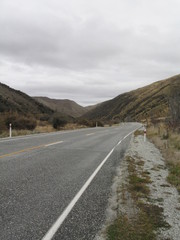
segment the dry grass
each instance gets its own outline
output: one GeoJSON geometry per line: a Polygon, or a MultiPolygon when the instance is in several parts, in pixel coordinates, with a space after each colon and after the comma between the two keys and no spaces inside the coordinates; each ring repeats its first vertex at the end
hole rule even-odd
{"type": "MultiPolygon", "coordinates": [[[[110,240],[156,240],[156,231],[160,228],[168,228],[169,226],[164,220],[163,212],[163,208],[157,206],[152,204],[147,203],[142,199],[149,198],[150,191],[148,184],[152,182],[149,176],[149,172],[143,170],[142,165],[143,167],[143,159],[138,159],[138,155],[134,158],[129,156],[125,158],[128,163],[128,182],[126,191],[128,191],[134,203],[134,206],[137,210],[133,216],[120,212],[118,217],[113,224],[108,227],[107,234],[107,239],[110,240]]],[[[123,205],[128,200],[124,197],[123,200],[123,205]]]]}
{"type": "Polygon", "coordinates": [[[51,132],[56,131],[52,126],[53,125],[47,124],[45,126],[41,126],[39,125],[35,128],[34,132],[35,130],[35,133],[43,133],[47,132],[47,133],[51,132]]]}
{"type": "MultiPolygon", "coordinates": [[[[12,136],[20,136],[33,134],[42,133],[48,133],[58,131],[54,129],[52,125],[45,122],[38,121],[38,125],[37,126],[33,131],[29,130],[18,130],[12,129],[12,136]]],[[[68,123],[63,127],[59,130],[74,130],[82,128],[84,128],[87,126],[80,125],[73,123],[68,123]]],[[[7,137],[9,137],[9,131],[4,131],[0,134],[0,138],[7,137]]]]}
{"type": "Polygon", "coordinates": [[[134,133],[134,135],[135,137],[139,135],[143,135],[144,134],[143,130],[136,130],[134,133]]]}
{"type": "MultiPolygon", "coordinates": [[[[18,130],[12,129],[12,135],[13,137],[18,136],[28,135],[32,134],[43,133],[47,133],[55,131],[55,130],[52,126],[52,125],[47,124],[46,126],[42,126],[38,125],[35,129],[31,131],[32,130],[18,130]]],[[[6,137],[10,136],[9,135],[9,131],[3,131],[0,136],[1,138],[6,137]]]]}
{"type": "Polygon", "coordinates": [[[129,191],[131,194],[131,195],[135,201],[139,200],[139,198],[148,197],[148,196],[150,192],[149,187],[146,185],[152,182],[151,181],[149,175],[150,174],[147,174],[142,170],[142,159],[136,159],[136,162],[134,158],[130,157],[126,157],[126,161],[128,162],[129,182],[129,191]],[[139,164],[140,162],[141,164],[139,164]]]}
{"type": "Polygon", "coordinates": [[[74,130],[83,128],[87,128],[87,126],[81,125],[74,123],[69,123],[67,124],[61,129],[66,130],[74,130]]]}
{"type": "Polygon", "coordinates": [[[180,134],[171,133],[170,137],[170,141],[171,147],[175,150],[180,151],[180,134]]]}
{"type": "Polygon", "coordinates": [[[138,214],[138,215],[133,221],[130,219],[125,215],[120,215],[113,225],[111,225],[108,229],[108,234],[107,239],[110,240],[153,240],[157,239],[155,237],[154,229],[152,225],[148,219],[148,216],[144,213],[142,212],[138,214]]]}
{"type": "Polygon", "coordinates": [[[166,161],[166,163],[169,169],[169,175],[167,179],[169,183],[170,183],[176,187],[179,192],[180,192],[180,134],[174,131],[170,131],[166,126],[166,125],[162,123],[156,126],[152,126],[147,129],[147,135],[153,142],[161,151],[162,154],[166,161]]]}

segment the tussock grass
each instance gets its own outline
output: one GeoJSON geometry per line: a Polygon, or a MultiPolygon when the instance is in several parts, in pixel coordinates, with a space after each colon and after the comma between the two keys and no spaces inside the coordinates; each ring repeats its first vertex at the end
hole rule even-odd
{"type": "MultiPolygon", "coordinates": [[[[37,126],[34,130],[20,130],[12,129],[12,136],[20,136],[33,134],[42,133],[48,133],[58,131],[55,129],[54,129],[52,125],[47,122],[44,122],[38,121],[37,126]]],[[[69,123],[60,129],[59,130],[77,130],[75,129],[85,128],[86,126],[81,125],[74,123],[69,123]]],[[[8,130],[4,130],[4,131],[0,133],[0,138],[7,137],[9,137],[9,132],[8,130]]]]}
{"type": "MultiPolygon", "coordinates": [[[[47,124],[48,125],[43,126],[39,126],[39,125],[33,130],[20,130],[12,129],[12,135],[13,137],[17,136],[21,136],[33,134],[42,133],[47,133],[55,131],[55,130],[52,126],[47,124]]],[[[0,135],[1,138],[5,137],[9,137],[9,131],[5,130],[7,131],[3,131],[0,135]]]]}
{"type": "Polygon", "coordinates": [[[167,166],[169,170],[169,174],[167,178],[168,182],[175,186],[180,194],[180,134],[177,132],[168,129],[166,125],[162,123],[161,123],[155,126],[151,125],[147,130],[147,135],[153,142],[161,151],[166,161],[167,166]]]}
{"type": "Polygon", "coordinates": [[[175,164],[177,165],[171,164],[169,164],[169,174],[167,178],[168,182],[175,186],[177,189],[180,194],[180,164],[175,164]]]}
{"type": "Polygon", "coordinates": [[[134,133],[134,135],[135,137],[139,135],[143,135],[144,134],[143,130],[136,130],[134,133]]]}
{"type": "Polygon", "coordinates": [[[114,224],[109,227],[108,230],[108,235],[107,239],[110,240],[155,240],[156,238],[154,231],[153,232],[154,228],[153,226],[149,220],[147,214],[143,212],[140,212],[137,217],[133,220],[124,215],[120,215],[118,219],[114,222],[114,224]]]}
{"type": "Polygon", "coordinates": [[[143,165],[142,162],[143,162],[142,159],[135,161],[135,159],[131,157],[127,157],[126,159],[128,162],[129,181],[129,190],[133,198],[136,200],[143,197],[147,197],[148,196],[150,192],[149,187],[145,184],[147,184],[151,183],[149,175],[142,171],[141,166],[143,165]],[[142,164],[139,164],[140,163],[142,164]]]}
{"type": "Polygon", "coordinates": [[[180,135],[178,134],[176,134],[172,133],[170,137],[170,143],[172,148],[176,150],[180,150],[180,135]]]}
{"type": "Polygon", "coordinates": [[[164,221],[163,214],[163,208],[157,206],[152,204],[148,204],[140,203],[138,205],[139,207],[139,211],[137,215],[136,215],[134,219],[131,219],[126,215],[121,214],[117,220],[108,229],[108,235],[107,239],[110,240],[156,240],[156,231],[160,228],[169,228],[169,224],[168,224],[164,221]]]}
{"type": "MultiPolygon", "coordinates": [[[[142,199],[147,198],[149,199],[150,190],[148,184],[152,182],[149,176],[149,172],[143,171],[142,166],[142,162],[140,165],[136,164],[140,161],[144,161],[141,159],[137,159],[138,157],[135,159],[127,155],[126,160],[128,163],[128,174],[129,172],[127,190],[130,194],[134,202],[134,206],[137,210],[133,216],[120,212],[118,218],[114,222],[114,223],[109,226],[107,230],[107,239],[110,240],[153,240],[157,239],[156,236],[156,231],[160,228],[169,228],[169,226],[164,220],[163,212],[163,208],[157,206],[153,204],[147,203],[142,199]]],[[[123,202],[125,205],[126,198],[124,198],[123,202]]]]}

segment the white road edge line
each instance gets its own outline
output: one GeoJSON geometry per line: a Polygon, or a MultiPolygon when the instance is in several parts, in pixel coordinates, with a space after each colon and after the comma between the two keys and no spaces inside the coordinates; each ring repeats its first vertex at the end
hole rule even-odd
{"type": "Polygon", "coordinates": [[[52,226],[46,234],[42,239],[43,240],[51,240],[64,221],[67,217],[77,202],[88,187],[94,178],[100,170],[110,156],[113,152],[116,147],[125,139],[135,131],[138,129],[139,129],[139,127],[132,131],[128,134],[113,147],[113,148],[108,154],[98,167],[96,169],[93,173],[85,183],[82,187],[69,204],[65,209],[63,212],[52,226]]]}
{"type": "Polygon", "coordinates": [[[58,144],[62,143],[64,141],[60,141],[56,142],[45,145],[45,147],[47,147],[58,144]]]}

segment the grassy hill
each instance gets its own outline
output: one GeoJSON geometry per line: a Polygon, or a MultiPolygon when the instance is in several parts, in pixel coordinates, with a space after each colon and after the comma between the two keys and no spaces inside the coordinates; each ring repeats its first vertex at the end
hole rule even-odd
{"type": "Polygon", "coordinates": [[[71,100],[66,99],[64,100],[56,99],[52,99],[45,97],[34,97],[34,99],[48,107],[54,110],[54,111],[61,112],[63,114],[65,114],[74,117],[79,117],[86,113],[91,109],[93,109],[93,106],[89,107],[85,107],[81,106],[75,102],[71,100]]]}
{"type": "Polygon", "coordinates": [[[118,96],[111,100],[104,102],[83,116],[88,119],[97,119],[106,121],[110,120],[125,121],[137,120],[136,121],[151,117],[151,118],[168,117],[172,117],[179,121],[180,119],[180,74],[175,76],[168,79],[159,81],[145,87],[132,91],[122,94],[118,96]]]}
{"type": "Polygon", "coordinates": [[[34,114],[32,115],[41,114],[50,114],[53,112],[52,109],[49,108],[43,105],[32,98],[26,94],[20,91],[16,90],[13,89],[4,84],[0,83],[0,113],[11,112],[15,112],[26,115],[27,114],[34,114]]]}

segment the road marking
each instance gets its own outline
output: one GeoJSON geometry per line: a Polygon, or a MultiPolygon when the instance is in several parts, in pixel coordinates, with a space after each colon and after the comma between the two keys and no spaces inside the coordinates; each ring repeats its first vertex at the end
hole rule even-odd
{"type": "Polygon", "coordinates": [[[3,155],[0,156],[0,158],[4,158],[4,157],[16,155],[20,153],[27,152],[33,150],[38,149],[42,147],[44,147],[44,145],[39,145],[41,146],[36,146],[29,148],[24,149],[19,151],[14,152],[3,155]]]}
{"type": "Polygon", "coordinates": [[[58,144],[62,143],[64,141],[57,141],[59,142],[49,143],[51,144],[46,144],[45,147],[47,147],[58,144]]]}
{"type": "Polygon", "coordinates": [[[86,134],[86,136],[90,136],[96,134],[94,133],[88,133],[90,134],[86,134]]]}
{"type": "Polygon", "coordinates": [[[25,152],[28,152],[33,150],[38,149],[45,147],[47,147],[58,144],[62,143],[64,141],[58,141],[60,142],[55,142],[48,144],[41,145],[28,148],[14,152],[6,154],[0,156],[0,158],[2,158],[15,155],[25,152]]]}
{"type": "Polygon", "coordinates": [[[115,148],[126,138],[139,128],[138,126],[138,128],[134,130],[129,133],[122,139],[117,143],[100,164],[89,178],[82,187],[69,204],[65,209],[63,212],[52,226],[46,234],[42,239],[43,240],[51,240],[60,227],[71,211],[77,202],[88,187],[94,178],[97,174],[108,159],[112,153],[113,153],[115,148]]]}
{"type": "Polygon", "coordinates": [[[12,141],[16,141],[20,140],[29,139],[41,137],[53,136],[56,135],[67,134],[76,132],[80,131],[78,132],[88,131],[89,129],[84,128],[84,129],[68,130],[53,132],[47,133],[31,134],[22,136],[18,136],[10,138],[8,137],[4,138],[0,138],[0,143],[8,142],[12,141]]]}

